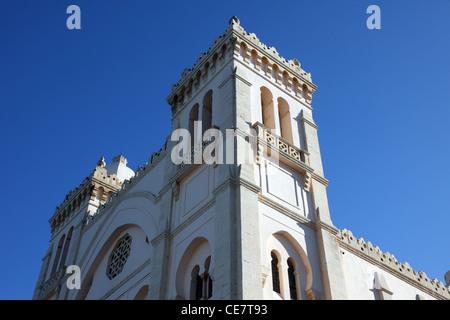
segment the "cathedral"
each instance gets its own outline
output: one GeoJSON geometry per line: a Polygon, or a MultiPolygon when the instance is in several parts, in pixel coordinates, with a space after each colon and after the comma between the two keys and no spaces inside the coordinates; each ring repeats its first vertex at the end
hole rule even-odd
{"type": "Polygon", "coordinates": [[[127,159],[121,154],[110,160],[102,158],[92,164],[93,170],[78,186],[68,193],[49,220],[51,235],[48,249],[43,259],[33,298],[38,300],[279,300],[450,300],[450,287],[412,269],[408,263],[397,261],[394,256],[365,240],[355,238],[350,230],[340,230],[333,225],[327,199],[328,181],[324,175],[316,125],[313,119],[312,97],[317,87],[297,59],[286,60],[274,48],[261,43],[256,35],[245,31],[236,17],[232,17],[226,29],[198,59],[190,69],[186,68],[166,99],[172,110],[172,127],[160,149],[152,154],[149,161],[135,171],[127,167],[127,159]]]}

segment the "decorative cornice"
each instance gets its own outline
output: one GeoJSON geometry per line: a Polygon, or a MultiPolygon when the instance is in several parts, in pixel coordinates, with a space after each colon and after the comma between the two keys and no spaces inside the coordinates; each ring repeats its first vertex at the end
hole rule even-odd
{"type": "Polygon", "coordinates": [[[388,252],[382,252],[378,246],[374,247],[368,240],[367,242],[362,238],[356,239],[353,235],[351,231],[344,229],[335,234],[340,246],[353,253],[363,259],[375,264],[384,270],[403,280],[413,286],[438,299],[450,299],[450,288],[445,286],[442,282],[436,279],[431,280],[423,271],[415,272],[408,262],[400,263],[393,255],[388,252]]]}
{"type": "Polygon", "coordinates": [[[297,59],[287,60],[279,55],[278,51],[273,47],[269,47],[262,43],[254,33],[249,33],[245,31],[236,17],[232,17],[227,28],[221,36],[215,38],[213,43],[206,53],[201,53],[192,69],[185,68],[181,74],[181,77],[176,84],[172,85],[172,90],[166,100],[172,107],[172,113],[175,114],[186,102],[192,96],[194,92],[201,89],[200,83],[205,81],[218,70],[218,62],[224,63],[227,58],[232,57],[236,58],[242,56],[243,60],[248,63],[253,63],[255,69],[262,70],[267,78],[271,79],[277,83],[282,83],[287,90],[292,92],[295,96],[302,97],[309,104],[311,103],[312,95],[317,88],[312,82],[311,75],[300,68],[300,64],[297,59]]]}

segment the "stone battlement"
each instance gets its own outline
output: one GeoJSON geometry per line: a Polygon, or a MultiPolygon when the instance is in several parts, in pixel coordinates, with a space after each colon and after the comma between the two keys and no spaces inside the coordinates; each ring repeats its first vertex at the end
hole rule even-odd
{"type": "Polygon", "coordinates": [[[356,239],[351,231],[343,228],[336,236],[339,242],[344,245],[345,248],[350,250],[358,255],[373,261],[374,260],[383,268],[408,282],[412,285],[418,287],[431,295],[435,295],[437,294],[448,299],[450,298],[450,288],[445,286],[444,283],[436,279],[431,279],[422,271],[418,272],[412,269],[408,262],[399,262],[394,255],[388,252],[384,252],[377,246],[374,247],[371,242],[366,241],[362,238],[356,239]]]}

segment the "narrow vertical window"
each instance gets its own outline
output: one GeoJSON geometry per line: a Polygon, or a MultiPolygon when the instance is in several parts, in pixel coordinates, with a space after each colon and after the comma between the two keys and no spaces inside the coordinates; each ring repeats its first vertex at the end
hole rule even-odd
{"type": "Polygon", "coordinates": [[[68,233],[65,241],[64,250],[63,250],[61,259],[59,268],[66,265],[66,261],[68,252],[70,246],[73,230],[75,228],[71,227],[68,233]]]}
{"type": "Polygon", "coordinates": [[[271,263],[272,275],[272,279],[273,291],[277,292],[277,293],[281,294],[280,285],[280,281],[278,263],[278,259],[275,253],[273,252],[271,252],[271,256],[272,260],[271,263]]]}
{"type": "Polygon", "coordinates": [[[211,128],[212,124],[212,104],[213,100],[212,93],[213,93],[210,89],[205,95],[203,99],[202,118],[202,136],[206,130],[211,128]]]}
{"type": "Polygon", "coordinates": [[[298,299],[297,288],[297,281],[296,276],[297,272],[296,272],[294,264],[291,257],[287,260],[288,268],[288,275],[289,285],[290,299],[292,300],[296,300],[298,299]]]}
{"type": "Polygon", "coordinates": [[[308,88],[306,84],[303,84],[302,87],[302,98],[306,99],[304,100],[307,101],[308,93],[308,88]]]}
{"type": "Polygon", "coordinates": [[[198,265],[197,265],[192,269],[191,276],[190,295],[190,299],[193,300],[200,300],[201,298],[201,279],[199,275],[199,269],[200,269],[198,265]]]}
{"type": "Polygon", "coordinates": [[[240,55],[243,59],[244,61],[246,60],[246,56],[247,46],[244,42],[241,42],[240,47],[240,55]]]}
{"type": "Polygon", "coordinates": [[[189,132],[191,136],[191,144],[194,145],[198,142],[201,138],[198,131],[199,111],[199,106],[197,103],[191,110],[189,116],[189,132]]]}
{"type": "Polygon", "coordinates": [[[255,68],[257,68],[258,62],[258,55],[256,51],[257,50],[252,50],[251,55],[251,62],[255,68]]]}
{"type": "Polygon", "coordinates": [[[268,67],[268,63],[269,63],[267,58],[265,57],[264,56],[261,60],[261,64],[262,64],[261,68],[265,75],[266,73],[267,75],[268,67]]]}
{"type": "Polygon", "coordinates": [[[261,103],[263,123],[265,127],[271,130],[275,130],[276,126],[275,125],[274,106],[273,102],[272,93],[265,87],[261,87],[261,103]]]}
{"type": "Polygon", "coordinates": [[[63,235],[60,240],[58,245],[56,254],[51,273],[52,275],[57,270],[61,256],[61,253],[62,251],[65,238],[65,235],[63,235]]]}
{"type": "Polygon", "coordinates": [[[281,137],[288,141],[288,142],[293,143],[292,129],[291,120],[290,109],[288,103],[282,98],[278,98],[278,108],[280,124],[281,133],[281,137]]]}
{"type": "Polygon", "coordinates": [[[203,296],[203,284],[202,277],[197,273],[196,277],[195,292],[195,299],[193,300],[201,300],[203,296]]]}
{"type": "Polygon", "coordinates": [[[205,288],[204,293],[205,299],[209,300],[212,296],[212,286],[213,284],[212,279],[209,273],[210,266],[211,262],[211,256],[209,256],[205,261],[204,267],[205,265],[205,271],[203,279],[205,288]]]}

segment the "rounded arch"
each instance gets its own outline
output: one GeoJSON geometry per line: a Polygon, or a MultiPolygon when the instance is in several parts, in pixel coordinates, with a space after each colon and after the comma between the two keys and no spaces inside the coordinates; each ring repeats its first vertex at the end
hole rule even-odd
{"type": "Polygon", "coordinates": [[[213,92],[214,91],[210,90],[204,95],[202,103],[202,136],[206,130],[210,128],[211,128],[212,124],[213,101],[213,92]]]}
{"type": "Polygon", "coordinates": [[[261,104],[262,112],[262,121],[265,127],[271,130],[273,130],[276,128],[275,121],[274,109],[273,96],[270,90],[266,87],[262,86],[260,89],[261,104]]]}
{"type": "Polygon", "coordinates": [[[242,41],[240,44],[240,55],[245,62],[246,59],[247,45],[242,41]]]}
{"type": "Polygon", "coordinates": [[[282,273],[280,272],[281,264],[281,256],[279,252],[277,250],[273,249],[270,253],[271,261],[271,268],[272,286],[272,290],[276,293],[282,297],[283,290],[282,286],[283,284],[282,277],[282,273]]]}
{"type": "Polygon", "coordinates": [[[302,246],[299,243],[290,233],[284,230],[280,230],[271,234],[267,240],[266,249],[266,265],[269,266],[272,259],[271,254],[273,252],[277,252],[281,265],[282,269],[280,273],[286,275],[279,278],[284,282],[280,285],[284,291],[283,297],[286,299],[290,297],[288,282],[283,283],[289,279],[288,270],[288,259],[294,266],[295,270],[298,274],[297,287],[299,298],[306,298],[307,296],[306,292],[311,289],[313,281],[312,268],[308,257],[302,246]]]}
{"type": "Polygon", "coordinates": [[[62,266],[66,266],[67,255],[68,255],[69,250],[74,227],[72,226],[69,230],[68,234],[67,234],[61,259],[60,263],[60,267],[62,266]]]}
{"type": "Polygon", "coordinates": [[[306,100],[304,101],[307,101],[308,95],[308,86],[305,84],[303,84],[302,87],[302,98],[306,100]]]}
{"type": "Polygon", "coordinates": [[[95,199],[101,204],[103,204],[102,199],[105,191],[103,187],[99,187],[97,191],[96,190],[96,194],[95,199]]]}
{"type": "Polygon", "coordinates": [[[211,275],[214,269],[213,260],[211,257],[211,246],[209,242],[206,238],[200,236],[192,240],[185,250],[178,264],[175,277],[175,287],[177,299],[193,299],[193,294],[198,287],[197,280],[193,278],[204,274],[211,275]]]}
{"type": "Polygon", "coordinates": [[[298,269],[298,265],[294,258],[290,257],[287,259],[288,273],[288,282],[290,298],[292,300],[297,300],[300,298],[299,293],[299,284],[298,269]]]}
{"type": "Polygon", "coordinates": [[[197,102],[191,109],[189,115],[189,121],[188,128],[191,138],[191,144],[195,144],[198,140],[201,140],[201,137],[199,135],[198,128],[196,128],[196,124],[198,127],[199,115],[199,105],[197,102]],[[194,134],[198,133],[197,134],[197,135],[194,134]]]}
{"type": "Polygon", "coordinates": [[[267,75],[268,70],[269,62],[268,60],[264,55],[261,60],[261,68],[265,75],[266,73],[267,75]]]}
{"type": "Polygon", "coordinates": [[[106,293],[101,290],[106,289],[110,286],[102,285],[95,285],[95,292],[90,294],[92,283],[113,283],[110,281],[119,281],[129,274],[124,270],[117,276],[113,278],[108,277],[107,273],[110,256],[116,246],[117,242],[126,234],[130,234],[134,236],[130,256],[123,266],[132,272],[138,265],[142,265],[143,261],[150,258],[152,254],[151,249],[145,242],[146,234],[142,227],[133,223],[128,223],[120,226],[110,233],[105,240],[101,244],[98,250],[94,251],[95,256],[90,264],[81,268],[82,281],[81,282],[81,287],[76,296],[76,299],[97,299],[102,297],[106,293]],[[141,233],[140,239],[136,239],[137,233],[141,233]]]}
{"type": "MultiPolygon", "coordinates": [[[[107,211],[100,214],[105,215],[104,220],[97,221],[97,225],[94,229],[85,231],[91,233],[85,243],[80,244],[86,248],[84,255],[79,259],[78,264],[81,270],[81,289],[73,293],[75,299],[85,299],[88,294],[97,269],[106,278],[106,268],[105,261],[108,260],[109,254],[118,239],[129,229],[133,229],[134,234],[138,233],[138,237],[133,237],[133,246],[131,250],[130,261],[133,261],[133,269],[137,263],[143,265],[147,258],[149,262],[153,254],[153,247],[148,244],[148,239],[152,239],[158,234],[157,217],[153,215],[150,209],[153,204],[153,198],[151,194],[147,192],[139,192],[126,195],[122,198],[118,198],[116,203],[107,211]],[[139,249],[134,251],[135,244],[144,250],[139,249]],[[136,256],[133,255],[140,252],[144,253],[136,256]]],[[[150,262],[144,268],[150,268],[150,262]]],[[[111,280],[114,281],[120,281],[121,277],[116,277],[120,280],[111,280]]],[[[126,275],[125,271],[122,275],[126,275]]]]}
{"type": "Polygon", "coordinates": [[[296,97],[297,95],[298,97],[298,93],[299,81],[295,76],[292,81],[292,89],[296,97]]]}
{"type": "Polygon", "coordinates": [[[258,54],[256,50],[254,48],[251,52],[250,62],[252,63],[254,67],[257,67],[258,63],[258,54]]]}
{"type": "Polygon", "coordinates": [[[287,72],[287,71],[284,70],[282,73],[282,83],[287,89],[288,87],[289,80],[289,76],[287,72]]]}
{"type": "Polygon", "coordinates": [[[291,118],[290,109],[289,105],[286,100],[280,97],[277,99],[278,103],[278,109],[280,125],[281,137],[288,141],[288,142],[293,143],[292,129],[291,118]]]}
{"type": "Polygon", "coordinates": [[[274,63],[272,66],[272,77],[274,78],[275,82],[276,82],[280,81],[278,79],[279,73],[279,69],[278,65],[274,63]]]}
{"type": "Polygon", "coordinates": [[[59,264],[59,263],[61,256],[66,235],[64,234],[63,234],[60,239],[58,243],[56,254],[54,259],[53,266],[51,272],[51,274],[54,274],[57,270],[60,265],[59,264]]]}
{"type": "Polygon", "coordinates": [[[226,55],[228,48],[226,44],[224,44],[221,49],[221,58],[226,58],[226,55]]]}

